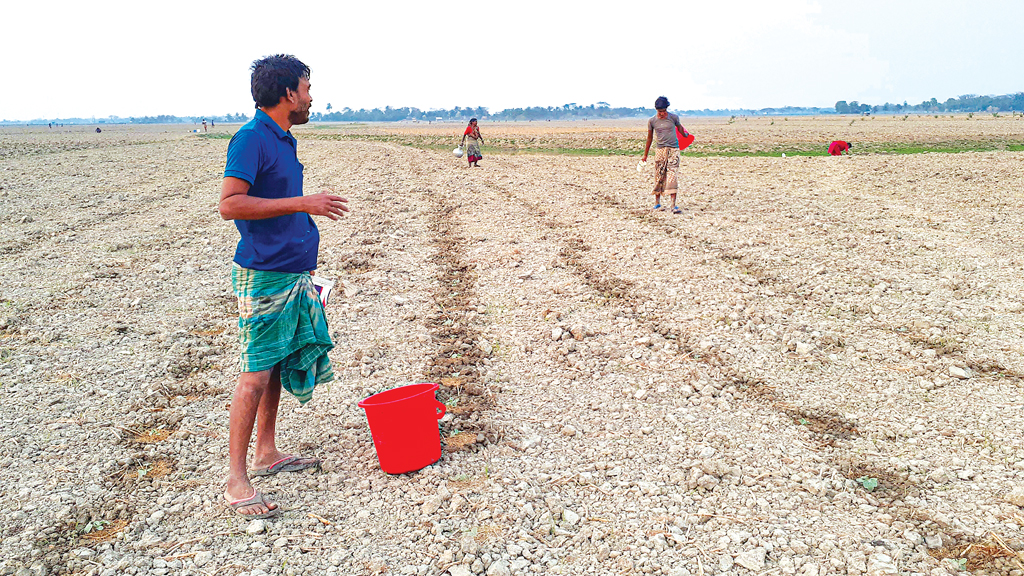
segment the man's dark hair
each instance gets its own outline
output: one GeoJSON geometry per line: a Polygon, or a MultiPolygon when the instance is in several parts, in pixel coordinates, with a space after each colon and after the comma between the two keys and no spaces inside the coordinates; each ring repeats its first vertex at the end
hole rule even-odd
{"type": "Polygon", "coordinates": [[[471,118],[469,121],[470,124],[477,121],[477,119],[475,118],[471,118]]]}
{"type": "Polygon", "coordinates": [[[310,78],[310,68],[292,55],[276,54],[253,62],[251,68],[251,92],[257,108],[269,108],[277,105],[282,97],[286,97],[288,88],[294,92],[298,89],[300,78],[310,78]]]}
{"type": "Polygon", "coordinates": [[[848,142],[847,143],[847,147],[851,149],[852,149],[853,145],[852,143],[848,142]]]}
{"type": "Polygon", "coordinates": [[[655,102],[655,108],[658,110],[664,110],[668,108],[670,104],[668,99],[663,96],[659,96],[655,102]]]}

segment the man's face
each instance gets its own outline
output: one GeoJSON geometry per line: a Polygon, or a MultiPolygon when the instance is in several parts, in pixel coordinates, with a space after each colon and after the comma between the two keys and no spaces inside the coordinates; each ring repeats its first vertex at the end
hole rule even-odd
{"type": "Polygon", "coordinates": [[[308,122],[312,100],[309,91],[311,84],[307,78],[300,78],[297,90],[288,92],[288,100],[290,104],[289,120],[293,125],[304,124],[308,122]]]}
{"type": "Polygon", "coordinates": [[[667,118],[668,114],[667,109],[658,109],[657,112],[657,116],[659,119],[663,119],[667,118]]]}

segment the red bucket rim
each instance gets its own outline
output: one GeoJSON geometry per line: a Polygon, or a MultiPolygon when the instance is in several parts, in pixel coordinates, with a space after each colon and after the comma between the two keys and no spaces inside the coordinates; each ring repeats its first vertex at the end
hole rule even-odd
{"type": "Polygon", "coordinates": [[[416,383],[397,387],[377,393],[366,398],[359,402],[358,406],[364,409],[368,407],[383,406],[410,399],[426,393],[432,393],[439,389],[438,383],[416,383]],[[412,394],[391,400],[379,402],[372,400],[379,396],[391,393],[396,390],[425,386],[423,390],[412,394]]]}

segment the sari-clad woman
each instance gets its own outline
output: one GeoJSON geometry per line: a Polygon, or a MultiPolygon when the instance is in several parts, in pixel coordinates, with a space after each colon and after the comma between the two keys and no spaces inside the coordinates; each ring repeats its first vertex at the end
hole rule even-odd
{"type": "Polygon", "coordinates": [[[468,147],[466,151],[468,162],[470,167],[479,167],[478,163],[482,156],[480,146],[483,142],[479,129],[477,119],[473,117],[470,121],[464,133],[461,145],[465,145],[468,137],[468,147]]]}

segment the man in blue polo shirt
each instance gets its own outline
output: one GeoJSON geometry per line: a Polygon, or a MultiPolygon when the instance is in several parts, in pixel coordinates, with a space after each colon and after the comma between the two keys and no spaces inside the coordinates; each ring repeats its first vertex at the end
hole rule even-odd
{"type": "Polygon", "coordinates": [[[311,102],[308,67],[291,55],[274,55],[252,63],[251,90],[258,109],[253,120],[239,129],[229,144],[219,209],[223,219],[233,220],[240,234],[234,260],[232,283],[239,305],[239,337],[241,345],[241,371],[230,407],[229,466],[225,498],[232,509],[249,518],[266,518],[281,511],[251,485],[247,468],[248,448],[254,424],[258,430],[251,473],[258,476],[319,467],[319,459],[280,453],[275,444],[276,418],[282,387],[303,403],[309,400],[316,385],[334,378],[327,352],[332,348],[323,308],[310,277],[317,267],[319,232],[311,216],[326,216],[335,221],[348,212],[347,199],[326,192],[303,196],[303,165],[297,160],[296,141],[289,128],[308,122],[311,102]]]}

